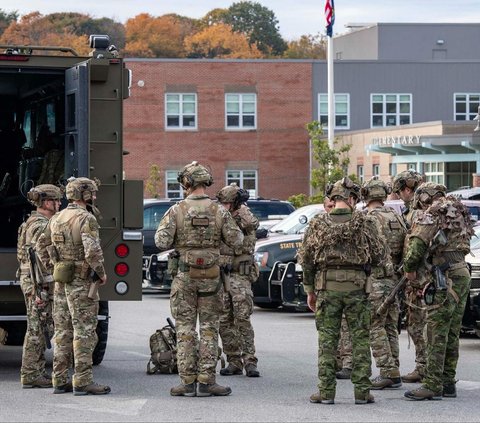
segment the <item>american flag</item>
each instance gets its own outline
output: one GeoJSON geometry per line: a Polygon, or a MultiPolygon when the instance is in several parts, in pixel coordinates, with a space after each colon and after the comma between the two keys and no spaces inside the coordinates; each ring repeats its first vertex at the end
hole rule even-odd
{"type": "Polygon", "coordinates": [[[335,0],[326,0],[325,7],[326,28],[326,32],[327,36],[332,37],[333,33],[333,25],[335,20],[334,1],[335,0]]]}

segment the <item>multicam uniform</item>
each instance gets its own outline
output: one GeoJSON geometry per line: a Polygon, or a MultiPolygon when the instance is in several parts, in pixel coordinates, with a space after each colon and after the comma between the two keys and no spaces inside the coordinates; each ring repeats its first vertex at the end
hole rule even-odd
{"type": "Polygon", "coordinates": [[[243,235],[228,211],[218,204],[209,199],[207,195],[190,195],[185,199],[171,207],[164,216],[155,234],[155,244],[162,251],[173,247],[179,253],[178,270],[172,284],[170,302],[172,314],[176,321],[177,341],[177,355],[179,374],[183,385],[189,385],[197,381],[203,384],[214,384],[218,352],[219,317],[222,309],[222,293],[218,267],[220,240],[232,248],[238,248],[243,240],[243,235]],[[199,320],[200,338],[196,333],[197,315],[199,320]]]}
{"type": "Polygon", "coordinates": [[[342,316],[344,314],[351,332],[353,351],[353,366],[351,378],[355,388],[355,399],[363,403],[368,401],[370,387],[371,361],[369,337],[370,323],[370,308],[366,292],[368,279],[363,264],[368,263],[375,265],[382,263],[387,257],[388,249],[375,221],[370,217],[355,210],[335,208],[328,214],[319,215],[312,219],[306,231],[302,245],[297,255],[304,272],[303,282],[306,293],[316,292],[317,296],[316,311],[316,323],[318,334],[318,362],[319,392],[322,400],[331,400],[335,397],[336,383],[335,372],[336,356],[342,316]]]}
{"type": "Polygon", "coordinates": [[[53,294],[53,284],[48,282],[53,282],[51,274],[46,271],[45,267],[41,266],[44,284],[37,278],[38,283],[42,284],[42,289],[45,294],[45,303],[44,307],[39,307],[35,300],[37,295],[30,271],[30,261],[27,250],[30,246],[36,248],[37,241],[45,231],[49,221],[47,217],[37,211],[33,211],[28,219],[20,227],[18,233],[17,256],[19,264],[19,277],[22,291],[24,295],[27,312],[27,331],[24,340],[21,373],[21,381],[24,386],[33,382],[45,374],[45,355],[46,343],[44,332],[45,326],[49,335],[53,334],[52,304],[53,294]]]}
{"type": "Polygon", "coordinates": [[[57,269],[64,268],[63,274],[54,272],[55,282],[54,302],[55,342],[52,379],[54,386],[62,386],[67,385],[73,350],[74,366],[73,385],[75,389],[93,384],[92,355],[98,340],[96,330],[99,298],[93,299],[87,298],[91,282],[90,273],[94,270],[100,278],[105,277],[104,259],[99,237],[99,226],[95,216],[80,205],[75,203],[70,203],[67,208],[63,210],[52,218],[49,225],[53,249],[46,243],[46,248],[51,250],[51,257],[57,269]]]}
{"type": "Polygon", "coordinates": [[[239,209],[232,212],[232,216],[244,235],[243,246],[234,249],[229,247],[224,243],[221,244],[220,252],[223,260],[232,262],[232,270],[230,274],[230,291],[223,294],[223,312],[220,317],[220,335],[222,340],[223,350],[227,357],[228,362],[237,368],[242,369],[250,364],[256,365],[258,360],[255,355],[254,332],[250,319],[253,309],[253,293],[251,287],[251,283],[256,281],[258,274],[253,258],[253,254],[256,241],[256,230],[260,224],[248,207],[242,204],[239,209]]]}
{"type": "MultiPolygon", "coordinates": [[[[396,382],[390,387],[398,387],[401,382],[396,380],[400,378],[399,365],[398,323],[399,315],[399,302],[397,297],[381,316],[376,312],[398,281],[398,277],[394,271],[394,266],[401,262],[403,246],[407,229],[401,217],[390,208],[383,206],[370,209],[367,213],[378,221],[382,232],[390,249],[391,259],[380,266],[375,266],[372,272],[373,279],[372,290],[369,296],[372,309],[372,315],[370,338],[373,356],[380,371],[380,377],[379,382],[385,378],[389,379],[394,378],[396,382]]],[[[385,387],[381,384],[377,387],[374,379],[374,387],[378,389],[385,387]]]]}
{"type": "MultiPolygon", "coordinates": [[[[415,381],[416,373],[420,379],[425,375],[426,355],[426,340],[424,334],[426,319],[425,305],[422,298],[422,292],[423,282],[425,275],[425,269],[422,265],[417,272],[417,281],[407,281],[405,291],[406,319],[407,333],[413,341],[415,348],[415,358],[416,366],[414,371],[410,374],[402,377],[405,382],[415,381]],[[408,377],[413,375],[414,379],[408,377]]],[[[411,203],[405,203],[406,208],[403,214],[404,221],[408,229],[412,228],[417,217],[422,212],[413,208],[411,203]]],[[[409,237],[408,234],[405,240],[405,247],[406,249],[409,237]]]]}
{"type": "Polygon", "coordinates": [[[427,306],[426,320],[427,348],[427,357],[426,374],[423,380],[423,387],[416,391],[411,392],[406,396],[413,399],[422,399],[426,398],[441,399],[442,391],[445,396],[445,387],[453,387],[454,392],[456,368],[459,354],[459,336],[462,318],[469,293],[470,281],[470,275],[465,262],[465,255],[470,252],[469,243],[473,232],[468,210],[459,200],[453,197],[443,197],[436,201],[414,222],[408,242],[404,262],[404,271],[412,272],[419,268],[426,254],[428,263],[448,269],[444,271],[448,288],[444,290],[437,290],[432,304],[427,306]],[[436,243],[434,239],[441,229],[446,237],[446,243],[436,243]]]}

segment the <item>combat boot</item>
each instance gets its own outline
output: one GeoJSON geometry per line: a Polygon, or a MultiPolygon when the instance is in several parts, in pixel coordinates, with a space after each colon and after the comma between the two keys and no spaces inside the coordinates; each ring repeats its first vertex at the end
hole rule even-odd
{"type": "Polygon", "coordinates": [[[375,402],[374,397],[373,395],[368,392],[366,393],[361,393],[355,392],[355,404],[359,405],[364,404],[370,404],[375,402]]]}
{"type": "Polygon", "coordinates": [[[232,391],[230,387],[226,386],[222,386],[216,383],[208,384],[202,383],[198,383],[197,396],[201,397],[214,396],[225,396],[230,395],[232,391]]]}
{"type": "Polygon", "coordinates": [[[371,389],[376,390],[389,389],[393,389],[398,388],[402,386],[402,382],[400,377],[387,377],[380,375],[375,378],[371,380],[372,384],[371,389]]]}
{"type": "Polygon", "coordinates": [[[442,396],[444,397],[453,398],[457,398],[456,385],[455,383],[448,383],[450,384],[445,384],[443,385],[443,389],[442,396]]]}
{"type": "Polygon", "coordinates": [[[410,399],[419,401],[427,399],[428,400],[441,400],[442,398],[442,392],[435,392],[429,389],[424,386],[422,386],[418,388],[413,390],[407,391],[404,394],[405,397],[410,399]]]}
{"type": "Polygon", "coordinates": [[[350,379],[351,377],[352,369],[346,368],[342,368],[341,370],[336,372],[336,378],[339,379],[350,379]]]}
{"type": "Polygon", "coordinates": [[[243,370],[235,365],[231,363],[229,363],[227,367],[220,370],[220,375],[226,376],[237,375],[241,375],[243,374],[243,370]]]}
{"type": "Polygon", "coordinates": [[[310,396],[310,402],[313,403],[330,404],[334,404],[334,398],[328,398],[325,396],[320,392],[316,392],[310,396]]]}
{"type": "Polygon", "coordinates": [[[246,376],[249,377],[259,377],[260,375],[259,371],[258,371],[257,367],[254,363],[250,363],[245,366],[246,376]]]}
{"type": "Polygon", "coordinates": [[[51,380],[42,375],[35,380],[31,382],[22,382],[22,388],[24,389],[39,388],[50,388],[53,386],[51,380]]]}
{"type": "Polygon", "coordinates": [[[418,369],[416,369],[411,372],[403,376],[401,376],[401,380],[406,383],[421,383],[423,379],[423,376],[419,373],[418,369]]]}
{"type": "Polygon", "coordinates": [[[53,393],[56,394],[60,394],[73,392],[73,386],[71,382],[67,382],[66,384],[62,385],[54,386],[54,390],[53,393]]]}
{"type": "Polygon", "coordinates": [[[95,383],[91,383],[91,384],[81,387],[74,387],[73,390],[75,396],[94,395],[103,395],[108,394],[112,391],[110,387],[106,385],[102,385],[95,383]]]}
{"type": "Polygon", "coordinates": [[[170,392],[171,396],[185,396],[192,397],[196,396],[196,382],[189,384],[181,384],[177,386],[171,388],[170,392]]]}

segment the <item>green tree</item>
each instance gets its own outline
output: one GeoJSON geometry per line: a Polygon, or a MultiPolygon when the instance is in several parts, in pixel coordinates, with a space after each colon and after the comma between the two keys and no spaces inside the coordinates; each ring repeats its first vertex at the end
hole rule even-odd
{"type": "Polygon", "coordinates": [[[333,183],[347,175],[348,167],[350,160],[348,154],[351,148],[350,144],[341,144],[336,138],[332,149],[328,144],[328,140],[324,137],[321,123],[315,120],[305,125],[313,146],[313,158],[318,163],[318,167],[312,170],[311,183],[312,187],[324,194],[327,183],[333,183]]]}
{"type": "MultiPolygon", "coordinates": [[[[287,44],[280,35],[278,25],[278,21],[273,11],[263,6],[259,2],[242,1],[231,5],[227,10],[228,12],[223,16],[224,22],[232,27],[234,31],[244,33],[248,38],[250,44],[256,44],[257,48],[265,55],[281,56],[287,48],[287,44]]],[[[222,12],[217,15],[222,16],[222,12]]]]}
{"type": "Polygon", "coordinates": [[[160,194],[161,190],[161,186],[162,178],[159,166],[153,163],[150,167],[150,171],[149,176],[146,182],[145,188],[150,198],[158,198],[160,194]]]}
{"type": "Polygon", "coordinates": [[[18,11],[7,12],[2,9],[0,9],[0,36],[11,23],[17,21],[19,16],[18,11]]]}

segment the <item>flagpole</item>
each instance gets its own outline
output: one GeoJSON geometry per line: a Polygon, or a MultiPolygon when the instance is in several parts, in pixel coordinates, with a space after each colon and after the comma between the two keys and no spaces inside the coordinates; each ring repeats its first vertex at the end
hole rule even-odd
{"type": "Polygon", "coordinates": [[[327,36],[327,68],[328,108],[328,146],[333,149],[334,143],[335,112],[334,93],[334,89],[333,50],[333,36],[327,36]]]}

